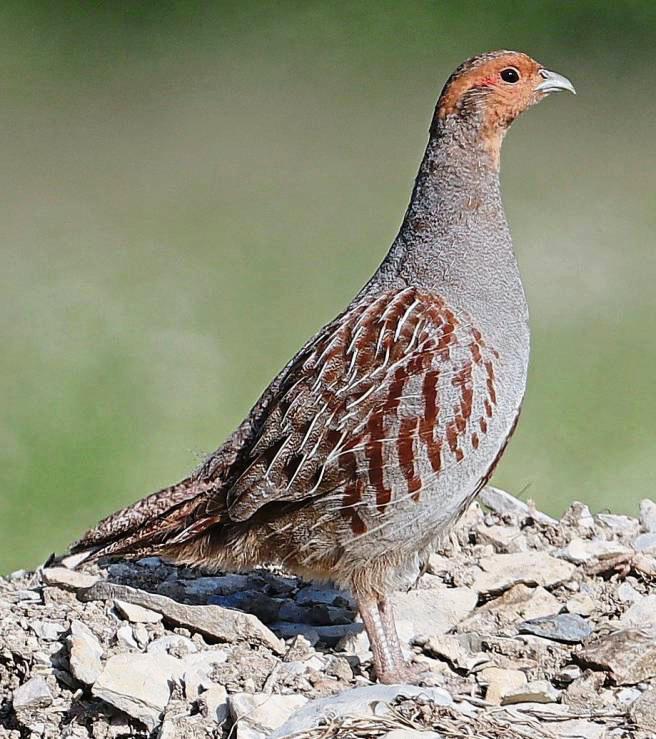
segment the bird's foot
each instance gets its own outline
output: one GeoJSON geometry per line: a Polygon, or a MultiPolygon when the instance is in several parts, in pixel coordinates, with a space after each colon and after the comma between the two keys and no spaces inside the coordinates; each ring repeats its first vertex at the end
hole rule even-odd
{"type": "Polygon", "coordinates": [[[404,684],[425,685],[432,682],[433,675],[428,665],[421,663],[402,662],[397,668],[384,671],[376,675],[379,682],[383,684],[404,684]]]}

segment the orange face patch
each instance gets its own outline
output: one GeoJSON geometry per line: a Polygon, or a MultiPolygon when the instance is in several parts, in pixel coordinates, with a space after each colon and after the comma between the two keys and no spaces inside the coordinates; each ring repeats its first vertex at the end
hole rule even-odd
{"type": "Polygon", "coordinates": [[[471,94],[478,90],[484,91],[486,95],[484,104],[486,115],[502,120],[514,117],[541,98],[535,89],[542,80],[539,73],[543,66],[526,55],[518,52],[496,52],[491,54],[476,57],[458,68],[447,82],[438,102],[437,111],[438,117],[443,119],[450,115],[462,112],[471,94]],[[511,75],[504,75],[505,70],[514,70],[516,79],[511,75]]]}
{"type": "Polygon", "coordinates": [[[501,51],[480,55],[469,60],[459,67],[448,80],[438,101],[436,112],[436,122],[443,122],[451,116],[475,116],[480,132],[480,138],[495,163],[499,160],[501,143],[506,130],[518,115],[545,96],[536,89],[543,80],[541,75],[542,65],[523,53],[501,51]]]}

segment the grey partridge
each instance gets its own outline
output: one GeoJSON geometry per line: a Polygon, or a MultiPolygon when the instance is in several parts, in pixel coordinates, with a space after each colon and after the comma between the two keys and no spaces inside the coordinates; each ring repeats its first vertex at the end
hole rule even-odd
{"type": "Polygon", "coordinates": [[[158,553],[175,562],[223,570],[237,570],[274,562],[304,577],[330,581],[353,591],[371,644],[377,678],[386,683],[408,678],[388,597],[405,568],[429,549],[466,508],[491,475],[517,423],[525,388],[529,355],[528,311],[500,193],[499,162],[502,139],[515,117],[554,90],[575,90],[569,81],[520,52],[498,51],[475,56],[458,67],[445,84],[431,122],[428,144],[401,229],[379,269],[340,315],[313,336],[270,384],[239,428],[192,476],[106,518],[71,547],[73,551],[91,550],[94,556],[158,553]]]}

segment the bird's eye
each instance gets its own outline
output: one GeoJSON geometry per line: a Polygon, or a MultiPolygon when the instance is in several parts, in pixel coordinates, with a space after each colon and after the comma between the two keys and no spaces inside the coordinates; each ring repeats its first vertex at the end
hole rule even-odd
{"type": "Polygon", "coordinates": [[[503,81],[510,83],[515,83],[519,81],[520,77],[518,70],[512,67],[505,69],[501,71],[500,75],[503,81]]]}

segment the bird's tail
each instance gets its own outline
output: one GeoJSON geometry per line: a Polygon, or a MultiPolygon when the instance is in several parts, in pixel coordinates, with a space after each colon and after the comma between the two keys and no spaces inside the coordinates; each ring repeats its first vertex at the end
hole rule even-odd
{"type": "Polygon", "coordinates": [[[197,515],[215,484],[189,477],[176,484],[154,493],[108,516],[95,527],[89,530],[70,547],[71,554],[88,553],[84,561],[110,555],[140,555],[152,553],[199,533],[196,529],[202,524],[202,530],[216,522],[218,518],[197,515]]]}

